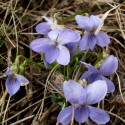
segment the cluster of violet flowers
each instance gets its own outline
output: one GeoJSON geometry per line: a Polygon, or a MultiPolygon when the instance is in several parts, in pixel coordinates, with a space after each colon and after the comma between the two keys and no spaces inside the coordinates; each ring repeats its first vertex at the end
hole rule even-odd
{"type": "MultiPolygon", "coordinates": [[[[72,120],[72,116],[76,122],[83,123],[87,121],[90,116],[90,119],[98,124],[106,124],[110,119],[109,115],[102,109],[93,106],[93,104],[96,104],[105,98],[106,94],[110,93],[115,91],[115,87],[113,82],[109,79],[107,77],[117,71],[118,65],[118,60],[114,55],[109,55],[102,61],[99,67],[94,66],[89,63],[83,62],[79,62],[84,65],[88,70],[84,72],[80,79],[85,81],[89,84],[83,88],[81,84],[74,80],[64,81],[63,86],[63,92],[66,99],[71,105],[61,110],[57,118],[57,122],[63,125],[68,125],[72,120]]],[[[97,16],[91,15],[90,17],[86,16],[77,15],[75,18],[76,22],[81,29],[85,30],[84,34],[81,39],[81,35],[78,31],[70,29],[58,24],[56,19],[44,17],[46,21],[41,23],[36,26],[36,30],[39,34],[43,34],[44,37],[33,40],[30,44],[30,48],[34,51],[39,53],[43,53],[45,56],[44,61],[45,65],[49,65],[55,61],[59,64],[66,66],[70,63],[70,59],[72,55],[76,54],[78,47],[82,51],[89,49],[92,51],[95,47],[97,45],[101,47],[106,47],[110,43],[110,39],[108,35],[103,31],[99,31],[96,35],[95,32],[101,23],[101,19],[97,16]]],[[[8,77],[6,81],[6,87],[8,92],[11,96],[15,94],[19,89],[22,83],[28,84],[29,82],[24,76],[17,74],[13,73],[10,67],[7,68],[6,74],[8,77]]]]}

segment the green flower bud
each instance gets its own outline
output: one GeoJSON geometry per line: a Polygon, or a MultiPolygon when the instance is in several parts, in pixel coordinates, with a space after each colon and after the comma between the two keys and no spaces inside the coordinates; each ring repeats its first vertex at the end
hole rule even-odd
{"type": "Polygon", "coordinates": [[[10,70],[11,70],[13,74],[18,74],[19,68],[19,66],[14,63],[10,66],[10,70]]]}
{"type": "Polygon", "coordinates": [[[19,74],[24,74],[26,65],[27,65],[27,61],[26,60],[20,65],[19,66],[19,74]]]}
{"type": "Polygon", "coordinates": [[[10,70],[11,70],[13,74],[18,74],[19,68],[19,57],[17,56],[14,63],[10,66],[10,70]]]}
{"type": "Polygon", "coordinates": [[[95,65],[96,68],[100,68],[101,64],[102,66],[103,59],[104,61],[107,56],[106,52],[103,51],[97,60],[95,64],[95,65]]]}

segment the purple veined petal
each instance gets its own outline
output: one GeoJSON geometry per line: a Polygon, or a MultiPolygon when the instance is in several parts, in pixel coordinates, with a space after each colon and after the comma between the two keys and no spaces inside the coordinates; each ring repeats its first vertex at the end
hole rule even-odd
{"type": "Polygon", "coordinates": [[[90,111],[90,115],[89,115],[92,120],[98,124],[106,124],[110,119],[109,115],[103,110],[95,107],[90,106],[88,107],[90,111]]]}
{"type": "Polygon", "coordinates": [[[100,71],[98,69],[93,66],[89,63],[90,64],[83,62],[80,61],[81,63],[85,65],[86,68],[89,68],[87,69],[94,73],[98,73],[100,71]]]}
{"type": "Polygon", "coordinates": [[[67,47],[71,49],[75,48],[78,44],[78,42],[74,42],[76,43],[72,42],[65,45],[67,46],[67,47]]]}
{"type": "Polygon", "coordinates": [[[102,74],[104,76],[108,76],[116,71],[118,67],[118,59],[112,55],[111,55],[107,57],[103,62],[100,68],[100,74],[102,74]]]}
{"type": "Polygon", "coordinates": [[[73,30],[65,28],[59,35],[58,37],[58,41],[59,41],[64,45],[68,43],[74,42],[78,42],[80,39],[80,34],[77,32],[73,30]]]}
{"type": "Polygon", "coordinates": [[[46,61],[50,64],[54,62],[57,58],[58,57],[60,52],[58,48],[56,46],[52,46],[49,50],[45,52],[45,57],[46,61]]]}
{"type": "Polygon", "coordinates": [[[91,83],[92,83],[96,81],[97,80],[102,80],[102,79],[101,75],[97,73],[93,73],[93,75],[92,73],[88,79],[90,84],[91,83]]]}
{"type": "Polygon", "coordinates": [[[102,100],[103,100],[107,93],[107,85],[105,81],[103,80],[98,80],[94,82],[85,87],[85,89],[87,96],[87,103],[89,104],[93,104],[97,103],[102,100]]]}
{"type": "Polygon", "coordinates": [[[72,112],[73,108],[74,107],[70,106],[65,108],[61,111],[60,112],[57,118],[57,122],[62,124],[63,125],[67,125],[71,122],[72,116],[72,112]]]}
{"type": "Polygon", "coordinates": [[[88,40],[89,34],[85,34],[79,42],[79,48],[83,51],[84,51],[89,48],[89,41],[88,40]]]}
{"type": "Polygon", "coordinates": [[[90,75],[94,74],[93,73],[89,71],[85,71],[82,75],[80,79],[89,79],[87,78],[91,76],[90,75]]]}
{"type": "Polygon", "coordinates": [[[11,96],[12,96],[19,90],[20,86],[19,80],[18,82],[16,78],[12,78],[12,76],[8,76],[5,83],[6,84],[6,88],[8,92],[10,95],[11,96]]]}
{"type": "Polygon", "coordinates": [[[41,34],[46,34],[50,32],[51,31],[50,24],[48,23],[43,22],[43,23],[38,24],[35,29],[36,29],[37,32],[41,34]]]}
{"type": "Polygon", "coordinates": [[[110,93],[115,91],[115,86],[113,82],[107,78],[102,76],[102,80],[103,80],[107,83],[108,91],[107,89],[108,93],[110,93]]]}
{"type": "Polygon", "coordinates": [[[96,35],[92,34],[89,34],[88,38],[88,42],[90,50],[93,50],[96,44],[97,44],[97,40],[96,35]]]}
{"type": "Polygon", "coordinates": [[[39,38],[35,40],[34,40],[30,43],[30,47],[33,51],[41,53],[46,51],[50,49],[49,48],[52,46],[50,45],[49,45],[51,41],[49,40],[51,39],[45,38],[39,38]]]}
{"type": "Polygon", "coordinates": [[[97,16],[92,15],[91,14],[90,19],[93,24],[93,28],[95,29],[100,25],[101,21],[101,19],[97,16]]]}
{"type": "Polygon", "coordinates": [[[68,49],[64,46],[60,46],[59,49],[60,52],[59,55],[56,60],[57,60],[58,63],[62,65],[67,65],[70,61],[70,54],[68,49]]]}
{"type": "Polygon", "coordinates": [[[48,33],[48,37],[53,41],[57,41],[58,39],[58,37],[61,32],[61,30],[53,30],[48,33]]]}
{"type": "Polygon", "coordinates": [[[70,50],[71,57],[72,56],[77,52],[78,42],[72,42],[74,43],[69,43],[65,46],[70,50]]]}
{"type": "Polygon", "coordinates": [[[105,32],[101,31],[96,35],[97,41],[97,45],[101,46],[102,47],[106,47],[110,42],[110,38],[109,37],[105,32]]]}
{"type": "Polygon", "coordinates": [[[73,80],[68,80],[70,81],[64,81],[63,85],[63,89],[64,95],[68,101],[74,104],[79,104],[77,105],[84,104],[86,100],[86,94],[84,88],[82,87],[83,86],[73,80]]]}
{"type": "Polygon", "coordinates": [[[76,21],[79,26],[87,31],[89,31],[93,29],[93,24],[90,18],[86,16],[77,15],[75,18],[76,21]]]}
{"type": "Polygon", "coordinates": [[[11,72],[10,67],[7,67],[7,69],[5,73],[7,75],[12,75],[12,70],[11,72]]]}
{"type": "Polygon", "coordinates": [[[83,105],[84,106],[78,107],[76,108],[74,114],[75,120],[78,122],[83,123],[87,121],[89,116],[89,109],[83,105]]]}
{"type": "Polygon", "coordinates": [[[22,86],[27,85],[29,82],[29,80],[23,76],[21,75],[16,75],[16,78],[18,82],[19,80],[20,86],[22,86]]]}

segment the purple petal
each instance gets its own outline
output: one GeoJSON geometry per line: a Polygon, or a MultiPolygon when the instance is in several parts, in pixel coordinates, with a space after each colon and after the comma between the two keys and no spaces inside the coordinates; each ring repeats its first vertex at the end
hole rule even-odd
{"type": "Polygon", "coordinates": [[[92,83],[96,81],[97,80],[102,80],[101,76],[99,76],[101,75],[97,73],[93,73],[93,75],[92,73],[88,79],[90,84],[91,83],[92,83]]]}
{"type": "Polygon", "coordinates": [[[86,94],[87,92],[87,103],[89,104],[93,104],[97,103],[102,100],[103,100],[107,93],[107,85],[105,81],[103,80],[98,80],[90,84],[86,87],[85,88],[86,94]]]}
{"type": "Polygon", "coordinates": [[[95,122],[99,124],[106,124],[110,119],[109,115],[103,110],[101,109],[89,106],[90,114],[90,118],[95,122]]]}
{"type": "Polygon", "coordinates": [[[27,85],[29,82],[29,80],[23,76],[21,75],[16,75],[16,78],[19,82],[21,86],[27,85]]]}
{"type": "Polygon", "coordinates": [[[95,29],[100,25],[101,21],[101,19],[97,16],[92,15],[91,14],[90,19],[93,25],[94,30],[95,29]]]}
{"type": "Polygon", "coordinates": [[[88,79],[86,78],[90,77],[91,73],[92,75],[93,73],[89,71],[85,71],[82,75],[80,79],[88,79]]]}
{"type": "Polygon", "coordinates": [[[58,48],[56,46],[52,46],[49,50],[45,52],[45,57],[46,61],[50,64],[54,62],[57,58],[58,57],[60,52],[58,48]]]}
{"type": "Polygon", "coordinates": [[[89,31],[93,29],[93,23],[92,23],[90,18],[86,16],[77,15],[75,18],[76,21],[79,26],[87,31],[89,31]]]}
{"type": "Polygon", "coordinates": [[[110,42],[110,38],[109,37],[105,32],[101,31],[96,35],[97,40],[97,44],[102,47],[106,47],[110,42]]]}
{"type": "Polygon", "coordinates": [[[100,68],[100,73],[104,76],[108,76],[116,71],[118,67],[118,59],[112,55],[109,56],[105,59],[107,60],[104,60],[100,68]]]}
{"type": "Polygon", "coordinates": [[[79,43],[79,48],[83,51],[89,48],[89,44],[88,40],[89,34],[85,34],[82,38],[79,43]]]}
{"type": "Polygon", "coordinates": [[[80,34],[77,32],[73,30],[65,28],[59,35],[58,40],[58,41],[62,41],[60,42],[64,45],[71,42],[78,42],[80,39],[80,34]]]}
{"type": "Polygon", "coordinates": [[[61,123],[63,125],[67,125],[71,122],[72,114],[73,107],[71,106],[65,108],[61,111],[60,112],[57,118],[58,123],[61,123]]]}
{"type": "Polygon", "coordinates": [[[10,67],[7,67],[7,71],[4,73],[7,75],[12,75],[12,70],[11,72],[10,67]]]}
{"type": "Polygon", "coordinates": [[[39,38],[35,40],[34,40],[30,43],[30,47],[33,51],[41,53],[46,51],[52,46],[48,45],[50,44],[50,40],[47,38],[39,38]]]}
{"type": "Polygon", "coordinates": [[[74,43],[79,42],[81,38],[81,36],[79,32],[75,31],[74,32],[75,36],[76,34],[76,38],[73,38],[75,39],[71,41],[74,43]]]}
{"type": "Polygon", "coordinates": [[[95,35],[93,34],[89,34],[88,38],[88,42],[90,50],[93,50],[95,46],[97,43],[97,39],[95,35]]]}
{"type": "Polygon", "coordinates": [[[108,93],[110,93],[115,91],[115,86],[113,82],[107,78],[102,76],[102,80],[105,80],[106,84],[107,82],[108,91],[107,89],[108,93]]]}
{"type": "Polygon", "coordinates": [[[45,23],[41,23],[36,26],[36,28],[35,28],[38,33],[45,34],[49,33],[51,30],[50,25],[51,24],[47,23],[43,22],[45,23]]]}
{"type": "Polygon", "coordinates": [[[53,24],[54,20],[53,18],[49,18],[45,16],[42,16],[47,22],[49,25],[53,24]]]}
{"type": "Polygon", "coordinates": [[[58,57],[57,58],[57,62],[62,65],[67,65],[70,61],[70,54],[68,49],[64,46],[60,46],[59,49],[60,52],[58,57]]]}
{"type": "Polygon", "coordinates": [[[66,46],[71,49],[75,48],[78,44],[78,42],[75,43],[73,42],[70,43],[69,42],[66,46]]]}
{"type": "Polygon", "coordinates": [[[95,67],[90,64],[84,63],[86,62],[80,62],[85,65],[86,69],[87,67],[89,71],[90,69],[91,72],[98,73],[99,71],[99,70],[95,68],[95,67]]]}
{"type": "Polygon", "coordinates": [[[53,41],[57,41],[58,37],[61,32],[61,30],[53,30],[48,33],[48,37],[53,41]]]}
{"type": "Polygon", "coordinates": [[[83,123],[88,120],[89,114],[89,109],[84,106],[83,106],[76,108],[74,114],[75,120],[78,122],[83,123]]]}
{"type": "Polygon", "coordinates": [[[5,83],[6,84],[6,88],[8,92],[10,95],[11,96],[12,96],[19,90],[20,86],[19,80],[18,82],[16,78],[12,78],[12,76],[8,76],[5,83]]]}
{"type": "Polygon", "coordinates": [[[83,86],[73,80],[68,80],[70,81],[65,81],[63,84],[63,89],[64,95],[68,101],[74,104],[83,104],[86,100],[86,94],[84,88],[82,87],[83,86]]]}
{"type": "Polygon", "coordinates": [[[78,42],[74,43],[73,41],[73,43],[69,43],[66,45],[70,50],[71,55],[73,55],[77,52],[78,42]]]}

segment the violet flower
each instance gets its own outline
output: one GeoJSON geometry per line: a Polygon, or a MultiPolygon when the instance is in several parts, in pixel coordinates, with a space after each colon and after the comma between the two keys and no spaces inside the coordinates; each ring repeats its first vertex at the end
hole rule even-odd
{"type": "Polygon", "coordinates": [[[58,123],[61,123],[63,125],[68,125],[71,121],[73,113],[73,109],[74,111],[74,118],[76,122],[83,123],[87,121],[89,117],[95,122],[99,124],[106,124],[109,120],[110,119],[108,114],[103,110],[102,109],[91,106],[89,105],[94,104],[95,104],[104,99],[107,93],[107,85],[105,81],[101,80],[95,81],[94,83],[90,84],[84,88],[78,83],[73,80],[68,80],[70,81],[65,81],[63,84],[63,89],[64,95],[69,102],[72,103],[73,106],[70,106],[63,109],[59,114],[57,118],[58,123]]]}
{"type": "Polygon", "coordinates": [[[82,79],[88,79],[90,83],[91,83],[97,80],[105,80],[107,84],[108,88],[108,93],[113,92],[115,91],[115,87],[112,81],[105,77],[105,76],[109,76],[110,75],[116,71],[118,67],[118,59],[112,55],[111,55],[107,57],[102,63],[100,67],[100,69],[95,68],[95,67],[90,64],[84,63],[86,62],[82,62],[80,63],[84,64],[88,69],[89,70],[84,73],[83,74],[81,78],[82,79]]]}
{"type": "Polygon", "coordinates": [[[19,90],[20,86],[23,86],[28,84],[29,83],[28,79],[21,75],[17,74],[13,74],[11,70],[10,71],[10,67],[8,67],[6,73],[7,77],[8,76],[5,83],[6,87],[7,90],[10,95],[11,96],[12,96],[19,90]]]}
{"type": "Polygon", "coordinates": [[[80,34],[77,32],[70,29],[65,29],[63,30],[53,30],[48,33],[48,38],[39,38],[31,42],[30,47],[33,51],[41,53],[45,53],[45,61],[50,64],[54,62],[56,60],[59,64],[66,65],[70,62],[70,55],[69,50],[64,46],[67,44],[71,42],[78,42],[80,39],[80,34]]]}
{"type": "Polygon", "coordinates": [[[45,22],[40,23],[35,27],[37,28],[35,28],[38,33],[43,34],[47,34],[52,30],[58,29],[59,30],[63,30],[63,26],[57,24],[57,21],[52,18],[42,17],[47,21],[45,22]]]}
{"type": "Polygon", "coordinates": [[[70,52],[71,56],[75,55],[77,51],[79,42],[72,42],[74,43],[70,43],[65,46],[70,50],[70,52]]]}
{"type": "Polygon", "coordinates": [[[80,49],[84,51],[85,50],[89,48],[92,50],[93,50],[96,44],[102,47],[103,47],[107,46],[110,42],[110,38],[109,37],[105,32],[101,31],[97,32],[99,33],[95,35],[95,33],[94,33],[97,28],[100,24],[101,23],[101,19],[97,16],[91,15],[90,17],[78,15],[75,18],[75,19],[77,23],[81,28],[85,29],[86,33],[82,38],[80,41],[79,45],[80,49]]]}

